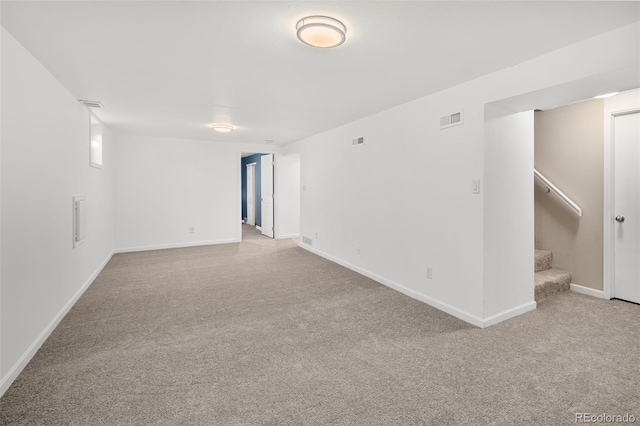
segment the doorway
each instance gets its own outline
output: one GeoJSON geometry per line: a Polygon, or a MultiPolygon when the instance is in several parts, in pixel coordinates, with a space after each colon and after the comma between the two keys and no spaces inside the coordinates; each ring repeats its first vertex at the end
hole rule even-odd
{"type": "Polygon", "coordinates": [[[592,98],[534,112],[534,164],[537,174],[534,194],[535,218],[535,240],[539,257],[537,278],[552,284],[541,284],[559,291],[569,289],[589,291],[602,295],[603,278],[603,222],[604,100],[592,98]]]}
{"type": "Polygon", "coordinates": [[[241,232],[242,240],[268,237],[273,238],[274,234],[273,217],[273,154],[261,153],[241,153],[241,232]],[[269,198],[265,204],[265,196],[269,198]]]}

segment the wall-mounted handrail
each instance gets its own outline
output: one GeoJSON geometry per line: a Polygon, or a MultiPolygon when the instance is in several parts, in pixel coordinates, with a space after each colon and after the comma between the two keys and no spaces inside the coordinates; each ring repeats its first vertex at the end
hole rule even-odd
{"type": "Polygon", "coordinates": [[[582,209],[572,200],[565,194],[561,191],[543,175],[534,168],[534,177],[544,184],[550,192],[552,192],[556,195],[570,207],[578,216],[582,216],[582,209]]]}

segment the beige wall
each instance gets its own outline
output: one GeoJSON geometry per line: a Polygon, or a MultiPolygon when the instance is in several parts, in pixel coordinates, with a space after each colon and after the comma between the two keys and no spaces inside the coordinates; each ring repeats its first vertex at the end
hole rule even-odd
{"type": "Polygon", "coordinates": [[[602,291],[603,257],[603,133],[604,121],[603,116],[604,100],[592,100],[547,111],[535,111],[535,167],[562,191],[575,201],[583,210],[582,218],[578,216],[557,197],[537,181],[535,185],[535,234],[537,247],[554,251],[554,268],[568,270],[572,275],[572,283],[602,291]]]}

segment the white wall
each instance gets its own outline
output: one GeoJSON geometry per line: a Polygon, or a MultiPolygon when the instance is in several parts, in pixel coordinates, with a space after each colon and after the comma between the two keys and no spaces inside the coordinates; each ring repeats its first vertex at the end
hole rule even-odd
{"type": "Polygon", "coordinates": [[[488,105],[485,110],[485,119],[484,184],[482,190],[484,197],[484,293],[483,318],[486,326],[491,324],[493,315],[503,315],[499,319],[524,312],[535,308],[534,295],[534,197],[533,188],[534,148],[534,115],[532,111],[513,114],[495,106],[488,105]],[[505,256],[505,247],[510,255],[505,256]]]}
{"type": "Polygon", "coordinates": [[[90,131],[89,112],[34,58],[7,31],[2,29],[1,101],[2,105],[1,212],[1,333],[0,357],[1,393],[5,391],[67,311],[109,259],[113,248],[114,225],[113,180],[113,137],[106,128],[103,135],[104,167],[99,169],[89,167],[90,131]],[[76,248],[72,248],[72,198],[73,194],[85,194],[88,206],[88,232],[85,242],[76,248]]]}
{"type": "Polygon", "coordinates": [[[482,134],[477,131],[485,118],[469,105],[457,103],[461,97],[439,94],[410,103],[307,139],[302,144],[302,163],[301,182],[303,186],[301,206],[301,234],[314,237],[313,249],[392,287],[444,309],[451,305],[470,321],[482,316],[482,198],[471,193],[471,181],[482,177],[482,134]],[[439,131],[439,116],[458,111],[465,107],[464,125],[439,131]],[[365,145],[352,147],[351,139],[364,135],[365,145]],[[426,279],[427,266],[433,268],[433,279],[426,279]]]}
{"type": "Polygon", "coordinates": [[[205,244],[236,242],[241,240],[241,198],[240,175],[241,152],[271,152],[262,145],[236,144],[206,141],[135,136],[118,136],[116,144],[116,161],[115,183],[116,189],[116,246],[119,251],[126,251],[205,244]],[[195,233],[189,233],[192,226],[195,233]]]}
{"type": "Polygon", "coordinates": [[[307,248],[479,326],[486,326],[533,308],[532,267],[533,259],[533,194],[523,174],[513,172],[521,169],[532,173],[532,141],[523,141],[526,152],[511,159],[512,163],[504,167],[509,151],[503,151],[506,140],[485,140],[485,104],[503,99],[631,66],[639,66],[638,22],[506,69],[308,138],[300,141],[302,194],[301,199],[301,234],[314,237],[313,246],[307,248]],[[523,225],[508,231],[521,234],[522,238],[506,238],[504,233],[495,236],[493,220],[485,220],[485,214],[521,215],[527,204],[531,204],[531,221],[521,217],[509,223],[523,225]],[[464,108],[464,125],[439,131],[439,117],[464,108]],[[495,184],[516,179],[503,199],[495,195],[499,188],[495,184]],[[483,179],[483,193],[479,196],[471,194],[472,179],[483,179]],[[365,136],[365,146],[351,147],[351,138],[365,136]],[[433,279],[426,279],[426,266],[433,267],[433,279]],[[516,265],[502,269],[498,258],[516,265]],[[517,288],[502,292],[508,280],[517,288]],[[529,248],[519,251],[525,239],[529,239],[529,248]],[[521,204],[524,196],[532,198],[525,206],[521,204]],[[510,197],[521,190],[523,196],[510,197]]]}
{"type": "Polygon", "coordinates": [[[282,153],[276,157],[276,188],[275,223],[276,238],[290,238],[299,236],[300,228],[300,155],[296,154],[284,155],[282,153]]]}

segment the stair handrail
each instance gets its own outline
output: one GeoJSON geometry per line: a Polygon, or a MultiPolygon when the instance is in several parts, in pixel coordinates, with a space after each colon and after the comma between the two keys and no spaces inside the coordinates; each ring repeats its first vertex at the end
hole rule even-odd
{"type": "Polygon", "coordinates": [[[570,207],[578,216],[582,216],[582,209],[569,197],[560,190],[548,179],[534,168],[534,177],[544,184],[550,192],[552,192],[556,195],[570,207]]]}

